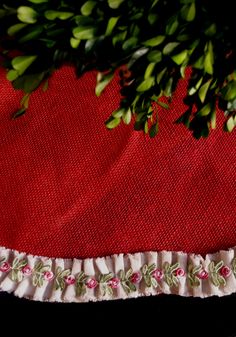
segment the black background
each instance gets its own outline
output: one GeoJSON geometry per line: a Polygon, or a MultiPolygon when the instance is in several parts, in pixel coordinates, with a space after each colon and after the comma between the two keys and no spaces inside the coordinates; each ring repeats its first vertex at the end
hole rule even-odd
{"type": "MultiPolygon", "coordinates": [[[[53,327],[53,336],[55,336],[57,330],[66,329],[68,336],[97,336],[112,337],[115,332],[115,336],[141,336],[149,337],[153,336],[160,337],[184,336],[192,337],[196,336],[203,337],[236,337],[236,294],[229,296],[225,296],[221,298],[213,297],[205,299],[193,298],[186,298],[178,296],[168,295],[162,295],[155,297],[140,298],[132,300],[120,300],[104,302],[88,303],[73,303],[69,304],[55,303],[44,303],[20,299],[5,293],[0,293],[0,316],[2,323],[5,318],[4,315],[10,317],[22,313],[23,319],[20,328],[23,334],[25,330],[24,326],[27,325],[28,315],[32,314],[36,323],[36,328],[40,329],[44,324],[48,334],[41,331],[45,337],[50,335],[47,326],[46,321],[53,327]],[[85,323],[87,333],[83,333],[85,323]]],[[[8,328],[14,328],[14,324],[8,328]]],[[[10,322],[14,322],[13,318],[10,322]]]]}

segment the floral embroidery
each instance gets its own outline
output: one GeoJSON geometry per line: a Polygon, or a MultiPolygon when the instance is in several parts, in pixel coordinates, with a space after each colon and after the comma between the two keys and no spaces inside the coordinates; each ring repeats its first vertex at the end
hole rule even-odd
{"type": "Polygon", "coordinates": [[[235,277],[236,277],[236,258],[234,258],[232,262],[232,271],[235,277]]]}
{"type": "Polygon", "coordinates": [[[54,286],[55,290],[59,290],[58,289],[62,290],[64,289],[66,284],[65,280],[66,276],[67,278],[71,273],[70,269],[63,270],[61,267],[57,267],[56,272],[55,280],[55,284],[54,286]]]}
{"type": "Polygon", "coordinates": [[[8,272],[11,268],[10,264],[7,262],[3,262],[0,267],[0,271],[3,272],[8,272]]]}
{"type": "Polygon", "coordinates": [[[133,271],[131,268],[126,271],[121,269],[117,276],[112,273],[102,274],[96,276],[86,275],[83,270],[76,274],[72,274],[70,269],[64,269],[58,266],[54,275],[50,265],[44,264],[41,260],[32,267],[27,263],[27,259],[21,259],[17,257],[11,263],[4,257],[0,258],[0,272],[8,274],[12,281],[16,282],[20,282],[25,278],[32,278],[32,284],[36,287],[42,287],[45,282],[54,282],[54,289],[62,291],[68,286],[74,286],[76,291],[76,297],[84,296],[88,290],[100,291],[101,296],[108,296],[112,297],[117,289],[121,287],[127,295],[136,291],[140,283],[149,288],[158,288],[162,282],[166,283],[170,288],[174,287],[178,287],[181,278],[185,278],[191,287],[199,287],[201,283],[208,280],[217,287],[221,287],[226,285],[227,279],[232,273],[236,277],[236,257],[232,261],[231,266],[225,265],[223,261],[211,261],[207,269],[200,264],[195,266],[190,263],[187,267],[187,271],[180,267],[179,263],[171,264],[165,261],[159,269],[154,263],[149,265],[145,264],[139,270],[133,271]]]}
{"type": "Polygon", "coordinates": [[[155,264],[150,264],[152,265],[144,265],[142,268],[142,272],[143,278],[147,287],[149,287],[153,286],[154,288],[158,287],[158,274],[160,277],[161,273],[163,275],[162,271],[157,269],[155,264]]]}
{"type": "Polygon", "coordinates": [[[12,280],[13,281],[19,282],[22,281],[24,276],[23,271],[24,267],[27,265],[27,261],[24,259],[15,258],[13,261],[11,268],[11,273],[10,277],[12,280]]]}
{"type": "Polygon", "coordinates": [[[199,279],[203,280],[208,279],[209,275],[209,273],[204,269],[203,269],[197,274],[199,275],[197,275],[199,279]]]}
{"type": "Polygon", "coordinates": [[[228,268],[230,267],[224,266],[223,260],[217,263],[213,261],[209,264],[209,275],[213,284],[217,287],[224,286],[226,285],[226,279],[229,275],[231,270],[228,268]]]}
{"type": "Polygon", "coordinates": [[[175,265],[171,265],[167,262],[165,262],[163,267],[164,273],[164,280],[167,284],[170,287],[174,287],[172,286],[178,287],[178,283],[179,283],[177,272],[179,268],[180,264],[178,263],[173,264],[175,265]]]}
{"type": "Polygon", "coordinates": [[[120,283],[120,282],[119,278],[115,277],[113,277],[108,283],[109,286],[113,289],[117,289],[119,287],[120,283]]]}
{"type": "Polygon", "coordinates": [[[132,292],[136,291],[136,287],[132,281],[133,279],[133,271],[134,270],[130,269],[126,272],[126,274],[124,270],[121,270],[120,273],[120,279],[121,285],[124,290],[127,293],[125,294],[130,294],[132,292]]]}
{"type": "Polygon", "coordinates": [[[26,265],[22,270],[23,274],[29,276],[32,274],[32,270],[30,266],[26,265]]]}
{"type": "Polygon", "coordinates": [[[37,286],[42,287],[44,283],[45,279],[45,275],[50,269],[50,265],[44,265],[41,261],[37,263],[36,263],[34,267],[32,275],[33,275],[32,281],[34,286],[37,286]]]}

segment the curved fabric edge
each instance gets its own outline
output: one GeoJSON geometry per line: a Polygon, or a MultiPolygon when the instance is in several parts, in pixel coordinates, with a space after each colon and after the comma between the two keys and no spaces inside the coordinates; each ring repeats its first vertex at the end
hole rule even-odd
{"type": "Polygon", "coordinates": [[[206,297],[215,295],[220,296],[227,295],[236,292],[236,247],[225,251],[209,254],[204,258],[200,255],[164,251],[158,252],[148,252],[129,254],[117,254],[105,257],[81,259],[73,259],[51,258],[30,255],[2,247],[0,251],[0,290],[13,293],[17,296],[39,301],[62,302],[82,302],[130,298],[162,294],[177,294],[183,296],[206,297]]]}

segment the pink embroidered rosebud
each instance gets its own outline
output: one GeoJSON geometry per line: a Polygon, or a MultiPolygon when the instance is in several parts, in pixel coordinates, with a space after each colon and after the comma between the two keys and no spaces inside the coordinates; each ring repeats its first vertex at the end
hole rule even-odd
{"type": "Polygon", "coordinates": [[[156,279],[158,281],[162,280],[164,276],[164,274],[162,270],[160,269],[155,269],[152,274],[152,277],[156,279]]]}
{"type": "Polygon", "coordinates": [[[47,281],[51,281],[54,277],[54,275],[52,271],[45,271],[44,274],[44,279],[47,281]]]}
{"type": "Polygon", "coordinates": [[[132,274],[130,278],[130,281],[135,284],[141,283],[140,282],[142,278],[142,276],[140,272],[136,272],[132,274]]]}
{"type": "Polygon", "coordinates": [[[227,266],[223,266],[220,270],[220,275],[226,278],[229,276],[230,276],[231,272],[231,269],[227,266]]]}
{"type": "Polygon", "coordinates": [[[114,289],[118,288],[120,284],[120,280],[117,278],[115,277],[111,279],[108,283],[109,286],[113,289],[114,289]]]}
{"type": "Polygon", "coordinates": [[[0,267],[0,271],[3,272],[8,272],[11,268],[10,264],[7,262],[3,262],[0,267]]]}
{"type": "Polygon", "coordinates": [[[26,265],[22,270],[23,274],[27,276],[30,276],[32,273],[32,268],[30,266],[26,265]]]}
{"type": "Polygon", "coordinates": [[[204,280],[204,279],[208,279],[209,275],[207,271],[203,269],[204,270],[202,270],[197,274],[198,278],[204,280]]]}
{"type": "Polygon", "coordinates": [[[181,277],[185,276],[185,272],[184,269],[180,268],[179,268],[177,269],[176,269],[175,274],[176,275],[174,276],[181,277]]]}
{"type": "Polygon", "coordinates": [[[87,283],[86,281],[86,285],[89,289],[93,289],[97,287],[98,283],[96,279],[94,278],[88,278],[87,283]]]}
{"type": "Polygon", "coordinates": [[[67,285],[71,285],[75,284],[76,280],[74,275],[70,275],[65,277],[65,281],[67,285]]]}

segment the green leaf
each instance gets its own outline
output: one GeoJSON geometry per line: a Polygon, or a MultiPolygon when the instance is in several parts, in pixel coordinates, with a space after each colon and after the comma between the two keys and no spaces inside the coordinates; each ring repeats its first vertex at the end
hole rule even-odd
{"type": "Polygon", "coordinates": [[[222,93],[223,97],[226,101],[234,101],[232,100],[236,99],[236,81],[232,81],[230,82],[222,89],[222,93]]]}
{"type": "Polygon", "coordinates": [[[105,34],[106,36],[110,36],[112,33],[119,19],[119,17],[111,17],[108,22],[105,34]]]}
{"type": "Polygon", "coordinates": [[[132,114],[130,109],[129,109],[122,115],[122,119],[123,121],[126,125],[130,124],[132,118],[132,114]]]}
{"type": "Polygon", "coordinates": [[[122,119],[118,118],[110,117],[112,118],[108,118],[110,119],[105,123],[107,128],[109,129],[113,129],[115,128],[120,124],[121,120],[122,119]]]}
{"type": "Polygon", "coordinates": [[[27,34],[21,37],[19,40],[20,43],[24,43],[30,40],[33,40],[39,37],[43,31],[43,27],[35,27],[34,29],[30,29],[32,30],[27,34]]]}
{"type": "Polygon", "coordinates": [[[7,33],[9,36],[13,36],[15,35],[21,30],[28,25],[25,23],[18,23],[14,25],[13,25],[8,28],[7,33]]]}
{"type": "Polygon", "coordinates": [[[177,46],[179,46],[180,43],[178,42],[171,42],[169,43],[164,47],[163,52],[164,55],[168,55],[172,53],[177,46]]]}
{"type": "Polygon", "coordinates": [[[71,47],[75,49],[78,48],[79,45],[81,41],[80,39],[76,39],[72,37],[70,40],[70,43],[71,47]]]}
{"type": "Polygon", "coordinates": [[[161,81],[165,74],[167,70],[167,68],[164,68],[162,71],[157,74],[156,80],[159,85],[161,81]]]}
{"type": "Polygon", "coordinates": [[[152,278],[151,279],[151,284],[153,288],[157,288],[158,287],[158,283],[156,279],[152,278]]]}
{"type": "Polygon", "coordinates": [[[149,131],[149,135],[152,139],[153,138],[158,134],[158,122],[157,122],[155,123],[151,126],[151,127],[149,131]]]}
{"type": "Polygon", "coordinates": [[[73,29],[73,34],[76,39],[84,40],[88,40],[94,38],[95,33],[96,29],[93,27],[77,27],[73,29]]]}
{"type": "Polygon", "coordinates": [[[208,90],[212,81],[213,80],[211,80],[207,81],[204,85],[202,85],[198,93],[198,95],[202,103],[204,103],[208,90]]]}
{"type": "Polygon", "coordinates": [[[232,117],[231,117],[227,120],[226,125],[226,131],[228,132],[232,132],[235,126],[234,118],[232,117]]]}
{"type": "Polygon", "coordinates": [[[96,2],[94,1],[86,1],[81,8],[81,11],[82,15],[86,16],[90,16],[93,10],[96,5],[96,2]]]}
{"type": "Polygon", "coordinates": [[[196,15],[196,9],[195,2],[193,2],[189,5],[187,5],[182,8],[181,13],[182,18],[188,22],[190,22],[194,20],[196,15]]]}
{"type": "Polygon", "coordinates": [[[112,80],[114,75],[112,74],[114,73],[110,73],[106,75],[104,75],[100,73],[98,73],[97,80],[97,84],[95,90],[96,96],[100,96],[103,91],[106,87],[111,81],[112,80]]]}
{"type": "Polygon", "coordinates": [[[156,64],[154,63],[156,62],[151,62],[147,67],[145,72],[144,77],[145,80],[149,78],[149,76],[150,78],[152,74],[156,64]]]}
{"type": "Polygon", "coordinates": [[[199,116],[208,116],[210,114],[211,110],[211,105],[209,102],[208,104],[204,105],[197,114],[199,116]]]}
{"type": "Polygon", "coordinates": [[[48,10],[46,11],[45,11],[44,15],[47,20],[56,20],[54,19],[66,20],[70,18],[74,15],[74,13],[68,12],[63,12],[52,10],[48,10]]]}
{"type": "Polygon", "coordinates": [[[161,51],[157,50],[152,50],[154,51],[149,52],[147,56],[148,61],[151,62],[159,63],[162,59],[162,55],[161,51]]]}
{"type": "Polygon", "coordinates": [[[24,23],[33,24],[37,22],[37,12],[33,9],[31,7],[23,6],[19,6],[17,10],[17,16],[20,21],[24,23]]]}
{"type": "Polygon", "coordinates": [[[35,55],[31,56],[21,56],[15,57],[12,61],[12,67],[17,71],[19,75],[22,75],[29,66],[36,60],[37,56],[35,55]]]}
{"type": "Polygon", "coordinates": [[[122,3],[124,0],[108,0],[108,4],[110,8],[115,9],[119,8],[122,3]]]}
{"type": "Polygon", "coordinates": [[[181,65],[186,59],[188,55],[188,52],[189,51],[185,50],[180,53],[171,57],[174,62],[178,65],[181,65]]]}
{"type": "Polygon", "coordinates": [[[18,79],[19,74],[16,70],[9,70],[7,74],[7,79],[10,81],[14,81],[17,77],[18,79]]]}
{"type": "Polygon", "coordinates": [[[122,46],[123,50],[126,50],[124,51],[131,49],[132,49],[137,45],[138,39],[136,37],[132,37],[130,38],[124,42],[122,46]]]}
{"type": "Polygon", "coordinates": [[[156,103],[160,106],[165,109],[169,109],[169,105],[161,101],[157,101],[156,103]]]}
{"type": "Polygon", "coordinates": [[[169,35],[173,35],[176,31],[179,25],[179,24],[178,20],[176,16],[172,17],[168,22],[166,28],[166,34],[169,35]]]}
{"type": "Polygon", "coordinates": [[[213,50],[213,46],[211,42],[208,43],[208,47],[205,57],[204,64],[204,68],[205,72],[211,75],[212,75],[214,70],[213,71],[214,57],[213,50]]]}
{"type": "Polygon", "coordinates": [[[156,37],[155,37],[145,41],[144,43],[143,41],[143,45],[150,47],[155,47],[159,45],[165,40],[165,36],[164,35],[160,35],[156,37]]]}
{"type": "Polygon", "coordinates": [[[144,92],[150,90],[153,85],[154,85],[155,81],[154,77],[150,77],[146,79],[137,87],[136,91],[139,92],[144,92]]]}

